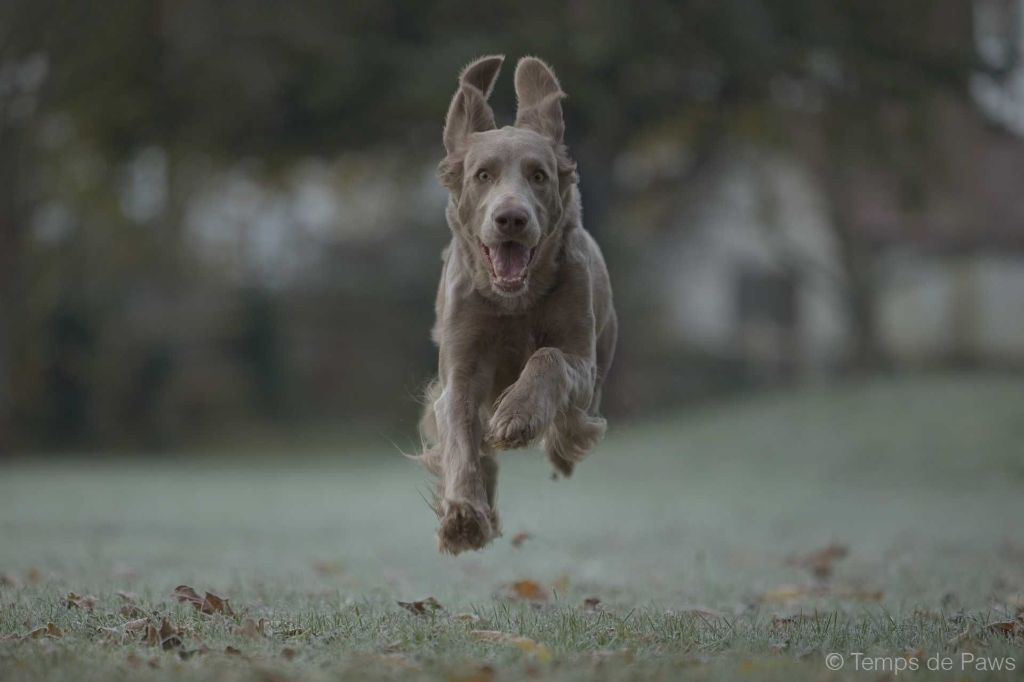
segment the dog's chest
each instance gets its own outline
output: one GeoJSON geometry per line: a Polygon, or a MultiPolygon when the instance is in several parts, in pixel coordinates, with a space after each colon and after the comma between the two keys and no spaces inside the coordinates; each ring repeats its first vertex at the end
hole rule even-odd
{"type": "Polygon", "coordinates": [[[545,337],[533,317],[527,316],[513,316],[501,318],[498,333],[494,335],[495,343],[493,350],[496,355],[496,383],[502,388],[515,381],[530,357],[537,349],[545,345],[545,337]]]}

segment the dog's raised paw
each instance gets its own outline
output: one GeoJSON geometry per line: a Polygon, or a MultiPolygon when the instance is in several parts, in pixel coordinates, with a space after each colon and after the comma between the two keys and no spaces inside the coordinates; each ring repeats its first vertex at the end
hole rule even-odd
{"type": "Polygon", "coordinates": [[[491,419],[486,437],[487,443],[496,450],[508,450],[526,447],[538,437],[540,428],[535,419],[526,412],[517,410],[504,410],[500,407],[491,419]]]}
{"type": "Polygon", "coordinates": [[[491,522],[492,511],[485,509],[480,509],[467,502],[446,501],[443,503],[444,511],[438,533],[440,551],[455,555],[463,551],[481,549],[495,537],[496,526],[491,522]]]}

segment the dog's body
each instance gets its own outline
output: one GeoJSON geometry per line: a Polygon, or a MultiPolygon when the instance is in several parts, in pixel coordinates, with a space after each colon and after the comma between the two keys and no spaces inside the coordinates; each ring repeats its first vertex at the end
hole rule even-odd
{"type": "Polygon", "coordinates": [[[604,434],[605,422],[598,413],[602,383],[611,364],[616,338],[616,321],[608,275],[599,247],[582,226],[576,170],[563,144],[562,91],[552,71],[538,59],[524,57],[516,67],[515,86],[519,106],[515,126],[496,129],[493,114],[486,102],[504,58],[484,57],[464,69],[446,121],[444,139],[447,155],[441,166],[442,179],[451,192],[446,214],[454,238],[445,251],[433,336],[440,349],[438,378],[430,385],[420,429],[424,443],[423,462],[440,480],[438,503],[440,549],[452,553],[481,548],[500,533],[496,510],[497,450],[523,447],[541,438],[552,465],[566,477],[604,434]]]}

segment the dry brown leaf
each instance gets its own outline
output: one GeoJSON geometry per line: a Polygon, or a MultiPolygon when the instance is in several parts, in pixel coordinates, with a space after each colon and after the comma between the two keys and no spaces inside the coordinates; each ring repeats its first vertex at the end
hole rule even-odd
{"type": "Polygon", "coordinates": [[[411,613],[418,615],[425,615],[439,610],[443,610],[443,606],[432,596],[421,600],[407,602],[397,601],[397,604],[411,613]]]}
{"type": "Polygon", "coordinates": [[[200,596],[193,587],[185,585],[180,585],[172,592],[172,596],[176,598],[179,602],[187,602],[192,604],[194,608],[207,615],[212,615],[217,613],[230,616],[235,615],[227,600],[213,593],[207,591],[204,596],[200,596]]]}
{"type": "Polygon", "coordinates": [[[201,612],[209,614],[216,613],[221,613],[227,615],[234,615],[227,599],[223,599],[217,595],[206,591],[203,603],[200,607],[201,612]]]}
{"type": "Polygon", "coordinates": [[[286,647],[281,650],[280,655],[283,658],[288,661],[292,661],[297,657],[298,653],[296,649],[290,647],[286,647]]]}
{"type": "Polygon", "coordinates": [[[540,584],[532,580],[520,580],[514,582],[509,585],[509,596],[513,598],[523,599],[533,601],[546,601],[550,599],[550,592],[540,584]]]}
{"type": "Polygon", "coordinates": [[[25,582],[28,584],[37,584],[43,581],[44,577],[41,571],[35,567],[31,567],[27,573],[25,582]]]}
{"type": "Polygon", "coordinates": [[[478,615],[471,613],[460,613],[453,616],[454,619],[465,622],[478,622],[482,619],[478,615]]]}
{"type": "Polygon", "coordinates": [[[478,640],[511,645],[515,646],[525,652],[536,656],[539,661],[544,662],[550,661],[552,657],[549,649],[543,644],[526,637],[513,635],[502,631],[492,630],[474,630],[469,633],[478,640]]]}
{"type": "Polygon", "coordinates": [[[1005,621],[998,621],[986,624],[985,628],[989,631],[1010,638],[1020,636],[1024,636],[1024,627],[1019,620],[1009,620],[1005,621]]]}
{"type": "Polygon", "coordinates": [[[180,647],[182,644],[181,631],[164,618],[158,628],[151,622],[146,623],[142,639],[148,646],[159,646],[164,650],[169,650],[180,647]]]}
{"type": "Polygon", "coordinates": [[[248,617],[239,626],[234,629],[234,634],[252,639],[258,639],[267,635],[267,630],[268,622],[265,618],[261,618],[257,621],[248,617]]]}
{"type": "Polygon", "coordinates": [[[203,600],[201,596],[197,593],[195,589],[187,585],[180,585],[175,588],[171,595],[176,598],[179,602],[189,602],[193,604],[201,604],[203,600]]]}
{"type": "Polygon", "coordinates": [[[231,656],[241,656],[242,652],[238,649],[229,645],[225,647],[224,654],[231,656]]]}
{"type": "Polygon", "coordinates": [[[49,622],[46,626],[39,627],[32,630],[25,635],[25,638],[40,639],[45,637],[50,638],[59,638],[63,636],[63,631],[53,623],[49,622]]]}
{"type": "Polygon", "coordinates": [[[527,540],[532,538],[531,534],[527,532],[517,532],[510,540],[510,544],[514,547],[518,548],[527,540]]]}
{"type": "Polygon", "coordinates": [[[120,626],[127,632],[139,632],[144,630],[149,623],[148,617],[142,617],[124,623],[120,626]]]}
{"type": "Polygon", "coordinates": [[[592,611],[597,610],[601,602],[601,599],[595,596],[591,596],[584,599],[583,603],[583,607],[585,610],[592,611]]]}
{"type": "Polygon", "coordinates": [[[119,612],[122,617],[133,619],[144,618],[148,615],[143,609],[135,605],[128,605],[120,607],[119,612]]]}
{"type": "Polygon", "coordinates": [[[97,601],[97,597],[89,595],[85,596],[80,596],[73,592],[68,592],[66,599],[66,609],[78,608],[90,611],[93,611],[97,601]]]}
{"type": "Polygon", "coordinates": [[[119,590],[114,593],[124,602],[129,604],[137,602],[138,596],[136,593],[119,590]]]}
{"type": "Polygon", "coordinates": [[[786,561],[786,565],[805,569],[809,571],[818,579],[828,579],[833,574],[833,566],[835,562],[847,556],[849,551],[845,545],[833,543],[823,548],[804,554],[791,555],[786,561]]]}

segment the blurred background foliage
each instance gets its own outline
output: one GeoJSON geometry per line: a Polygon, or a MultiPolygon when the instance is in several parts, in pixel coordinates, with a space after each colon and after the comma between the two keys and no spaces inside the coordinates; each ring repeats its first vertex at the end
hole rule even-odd
{"type": "MultiPolygon", "coordinates": [[[[750,388],[935,366],[1024,368],[1024,4],[1018,0],[915,0],[826,3],[815,0],[696,0],[689,2],[337,2],[7,0],[0,5],[0,450],[159,449],[245,434],[284,433],[327,424],[411,435],[419,390],[436,364],[428,337],[441,248],[447,240],[443,191],[434,176],[443,117],[460,67],[481,53],[538,54],[554,65],[570,97],[566,104],[569,145],[580,165],[586,224],[606,249],[622,323],[621,348],[607,394],[607,411],[620,419],[750,388]]],[[[515,109],[508,72],[493,95],[499,121],[510,122],[515,109]]]]}

